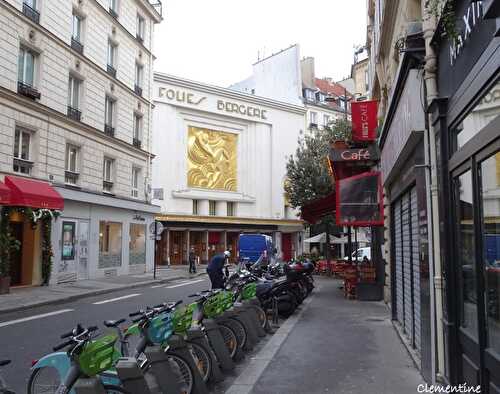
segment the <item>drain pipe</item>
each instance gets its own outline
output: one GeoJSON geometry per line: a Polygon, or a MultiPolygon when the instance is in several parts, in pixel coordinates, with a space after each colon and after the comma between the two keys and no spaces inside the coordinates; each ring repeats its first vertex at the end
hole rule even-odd
{"type": "MultiPolygon", "coordinates": [[[[432,355],[433,377],[433,384],[438,377],[444,376],[444,344],[443,315],[443,289],[442,266],[440,244],[439,214],[438,209],[439,205],[437,175],[437,162],[435,132],[430,115],[426,114],[428,126],[424,137],[426,161],[429,165],[426,169],[426,182],[429,187],[430,195],[428,193],[428,206],[431,211],[426,214],[432,219],[428,223],[428,230],[430,242],[429,259],[431,279],[431,319],[436,319],[431,324],[431,338],[433,332],[432,345],[435,351],[432,355]]],[[[435,32],[437,23],[436,18],[427,11],[426,2],[422,1],[422,22],[425,45],[425,58],[424,75],[426,98],[428,104],[438,97],[437,79],[436,75],[437,69],[437,57],[431,42],[435,32]]]]}

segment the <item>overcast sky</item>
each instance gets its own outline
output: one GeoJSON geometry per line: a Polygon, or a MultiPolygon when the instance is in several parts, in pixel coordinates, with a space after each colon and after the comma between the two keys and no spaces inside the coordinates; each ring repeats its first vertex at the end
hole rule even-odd
{"type": "Polygon", "coordinates": [[[315,57],[317,77],[331,76],[337,81],[349,75],[353,59],[354,45],[365,44],[366,34],[366,0],[165,0],[163,12],[164,21],[156,27],[155,42],[155,53],[156,57],[155,70],[198,81],[226,87],[251,75],[251,65],[257,61],[259,52],[261,57],[270,55],[295,43],[299,43],[302,57],[311,56],[315,57]]]}

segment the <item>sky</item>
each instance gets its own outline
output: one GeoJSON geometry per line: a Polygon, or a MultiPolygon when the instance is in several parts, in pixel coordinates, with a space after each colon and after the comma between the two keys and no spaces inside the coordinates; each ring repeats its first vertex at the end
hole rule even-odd
{"type": "Polygon", "coordinates": [[[316,77],[331,77],[337,81],[349,76],[355,46],[366,43],[366,0],[176,0],[163,0],[163,22],[155,27],[155,70],[197,81],[225,87],[251,76],[253,64],[260,58],[270,55],[297,43],[300,45],[301,57],[311,56],[315,58],[316,77]]]}

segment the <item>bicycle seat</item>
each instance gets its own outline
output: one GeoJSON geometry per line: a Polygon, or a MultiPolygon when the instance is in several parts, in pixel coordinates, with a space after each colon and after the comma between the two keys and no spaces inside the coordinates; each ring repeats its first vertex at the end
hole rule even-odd
{"type": "Polygon", "coordinates": [[[6,366],[7,365],[11,363],[11,360],[0,360],[0,367],[6,366]]]}
{"type": "Polygon", "coordinates": [[[123,319],[115,320],[107,320],[103,322],[104,325],[109,328],[114,328],[118,327],[118,326],[126,321],[126,319],[122,318],[123,319]]]}

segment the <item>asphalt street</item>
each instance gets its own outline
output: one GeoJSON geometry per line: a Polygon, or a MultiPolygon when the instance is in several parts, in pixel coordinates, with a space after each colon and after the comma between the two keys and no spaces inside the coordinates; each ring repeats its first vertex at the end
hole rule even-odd
{"type": "Polygon", "coordinates": [[[85,326],[97,325],[102,328],[101,332],[107,330],[102,324],[103,320],[112,319],[127,318],[129,313],[136,311],[149,305],[154,305],[168,301],[176,301],[181,299],[185,302],[192,302],[188,295],[211,287],[208,277],[203,276],[187,280],[179,280],[160,285],[151,285],[144,287],[120,291],[94,297],[88,297],[66,303],[41,307],[34,309],[0,315],[0,359],[12,359],[12,364],[2,369],[2,375],[7,381],[10,388],[14,389],[17,393],[25,393],[29,377],[32,361],[52,352],[52,347],[62,342],[60,335],[71,330],[78,322],[85,326]]]}

